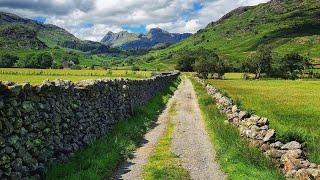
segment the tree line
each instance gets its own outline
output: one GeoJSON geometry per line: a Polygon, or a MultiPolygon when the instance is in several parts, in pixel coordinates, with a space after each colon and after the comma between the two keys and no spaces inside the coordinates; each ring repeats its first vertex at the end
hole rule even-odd
{"type": "Polygon", "coordinates": [[[0,67],[3,68],[15,67],[30,68],[48,69],[49,68],[58,69],[62,69],[63,67],[62,63],[68,64],[70,67],[75,66],[76,66],[80,63],[78,57],[72,54],[68,53],[62,56],[61,61],[57,62],[54,60],[53,55],[49,52],[42,52],[44,53],[34,54],[36,53],[27,54],[24,58],[20,58],[17,56],[10,54],[6,54],[0,55],[0,67]]]}
{"type": "MultiPolygon", "coordinates": [[[[311,59],[308,57],[304,57],[297,53],[291,53],[287,54],[282,57],[272,51],[271,47],[267,46],[260,46],[255,53],[250,54],[248,58],[242,62],[240,67],[238,67],[238,71],[245,72],[244,76],[245,80],[249,78],[249,73],[254,74],[254,79],[261,79],[262,77],[271,78],[296,79],[300,77],[304,77],[310,68],[312,68],[311,59]]],[[[195,50],[185,49],[178,51],[173,57],[177,63],[176,69],[183,71],[191,72],[193,71],[198,73],[201,77],[206,78],[222,78],[225,73],[232,70],[237,68],[232,66],[227,60],[224,60],[217,55],[214,51],[202,48],[200,48],[195,50]]]]}

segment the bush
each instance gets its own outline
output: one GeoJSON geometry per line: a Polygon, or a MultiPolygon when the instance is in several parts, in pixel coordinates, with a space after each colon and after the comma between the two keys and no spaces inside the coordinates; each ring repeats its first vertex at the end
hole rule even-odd
{"type": "Polygon", "coordinates": [[[1,68],[6,67],[4,68],[9,67],[13,67],[14,65],[19,59],[17,56],[9,54],[3,54],[5,55],[1,55],[0,58],[0,67],[3,67],[1,68]]]}
{"type": "Polygon", "coordinates": [[[63,65],[60,63],[58,63],[54,61],[52,65],[52,68],[55,69],[63,69],[63,65]]]}
{"type": "Polygon", "coordinates": [[[140,68],[137,66],[133,66],[132,69],[132,71],[140,71],[140,68]]]}
{"type": "Polygon", "coordinates": [[[81,70],[82,68],[82,67],[78,65],[74,65],[70,67],[70,69],[75,70],[81,70]]]}

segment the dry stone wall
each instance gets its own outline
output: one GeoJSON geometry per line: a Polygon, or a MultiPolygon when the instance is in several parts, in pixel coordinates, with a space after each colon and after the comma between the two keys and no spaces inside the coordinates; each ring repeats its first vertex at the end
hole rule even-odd
{"type": "Polygon", "coordinates": [[[87,145],[92,143],[100,137],[108,133],[115,123],[124,118],[128,117],[136,107],[143,104],[166,87],[178,77],[179,73],[174,73],[167,75],[161,75],[145,80],[109,79],[87,80],[76,83],[70,81],[56,80],[52,82],[46,81],[39,85],[33,86],[28,83],[21,84],[17,84],[10,82],[4,82],[0,83],[0,179],[39,179],[43,171],[49,164],[59,162],[65,160],[75,152],[87,145]]]}
{"type": "Polygon", "coordinates": [[[307,159],[300,143],[295,141],[285,143],[278,141],[276,137],[276,133],[274,129],[270,129],[269,125],[269,121],[267,118],[258,116],[239,109],[233,102],[232,99],[222,95],[219,90],[215,88],[209,84],[206,85],[200,78],[196,78],[198,82],[205,86],[207,91],[216,101],[216,105],[219,110],[226,115],[227,118],[226,123],[230,123],[237,127],[238,127],[241,136],[248,138],[253,145],[259,147],[263,150],[265,154],[273,159],[281,170],[283,171],[287,179],[312,180],[320,180],[320,165],[311,162],[307,159]]]}

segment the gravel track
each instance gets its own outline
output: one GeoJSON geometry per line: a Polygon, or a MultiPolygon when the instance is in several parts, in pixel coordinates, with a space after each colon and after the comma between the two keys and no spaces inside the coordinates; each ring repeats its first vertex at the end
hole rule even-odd
{"type": "Polygon", "coordinates": [[[219,165],[215,160],[215,153],[212,145],[210,141],[203,122],[196,95],[191,82],[188,78],[183,83],[182,87],[176,97],[177,105],[177,116],[173,117],[173,121],[175,124],[172,143],[173,143],[172,151],[179,156],[182,162],[183,167],[190,173],[192,179],[197,180],[221,180],[225,179],[224,173],[219,169],[219,165]]]}
{"type": "Polygon", "coordinates": [[[159,117],[154,128],[147,133],[143,143],[140,148],[138,148],[134,154],[134,158],[125,162],[118,170],[112,179],[129,180],[137,180],[142,179],[143,168],[148,162],[148,158],[159,141],[167,129],[167,121],[171,121],[174,122],[174,129],[172,142],[173,144],[172,151],[178,155],[179,160],[184,168],[190,173],[192,179],[197,180],[221,180],[225,179],[225,175],[219,170],[219,165],[215,162],[214,151],[212,145],[206,132],[205,127],[201,118],[201,113],[198,104],[196,95],[190,80],[188,79],[183,79],[177,90],[169,101],[166,108],[159,117]],[[170,107],[174,102],[177,103],[176,109],[177,113],[175,116],[170,116],[169,111],[170,107]]]}

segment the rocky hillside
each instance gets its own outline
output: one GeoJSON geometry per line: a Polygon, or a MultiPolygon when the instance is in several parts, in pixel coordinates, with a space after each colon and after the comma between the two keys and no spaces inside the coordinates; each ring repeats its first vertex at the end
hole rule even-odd
{"type": "Polygon", "coordinates": [[[173,53],[182,49],[187,48],[193,49],[202,47],[216,51],[222,57],[228,60],[237,66],[261,45],[271,45],[274,51],[281,55],[292,52],[297,52],[303,55],[306,55],[312,58],[314,62],[320,62],[320,4],[318,0],[271,0],[270,2],[250,7],[244,7],[238,8],[223,16],[220,20],[211,23],[205,28],[199,31],[191,37],[166,49],[151,53],[146,56],[153,56],[156,61],[162,62],[173,53]]]}
{"type": "Polygon", "coordinates": [[[170,33],[159,28],[152,28],[154,29],[150,29],[146,34],[131,33],[126,31],[122,31],[118,33],[108,32],[104,38],[100,41],[102,42],[113,47],[119,47],[123,49],[142,48],[149,48],[163,44],[171,44],[176,43],[182,40],[191,36],[193,34],[187,33],[180,34],[178,33],[170,33]]]}
{"type": "Polygon", "coordinates": [[[59,47],[64,48],[74,49],[86,52],[89,51],[96,53],[107,53],[113,51],[110,47],[104,44],[96,42],[88,41],[84,41],[77,38],[73,35],[64,29],[54,25],[46,24],[42,24],[32,20],[23,18],[10,13],[0,12],[0,48],[21,49],[43,49],[48,47],[51,48],[59,47]]]}

